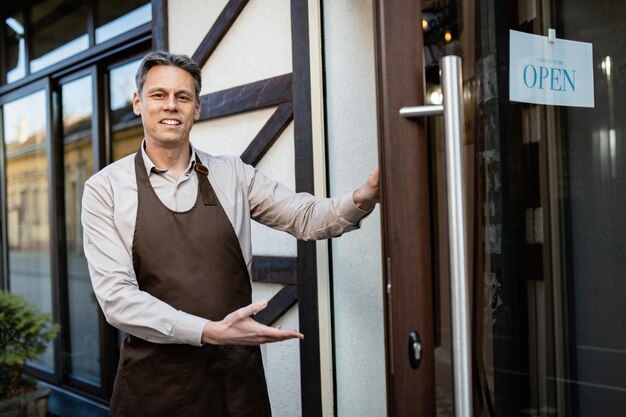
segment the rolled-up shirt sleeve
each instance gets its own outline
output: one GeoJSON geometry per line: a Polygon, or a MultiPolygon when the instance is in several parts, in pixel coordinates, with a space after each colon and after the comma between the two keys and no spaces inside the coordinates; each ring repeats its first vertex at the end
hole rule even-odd
{"type": "Polygon", "coordinates": [[[200,345],[203,329],[208,320],[175,309],[168,304],[139,289],[137,279],[134,271],[131,250],[124,243],[115,224],[113,190],[104,177],[94,177],[86,183],[82,203],[82,218],[85,255],[87,259],[92,283],[96,297],[108,322],[112,325],[128,333],[155,343],[174,343],[200,345]]]}
{"type": "Polygon", "coordinates": [[[347,232],[360,228],[361,222],[372,210],[366,211],[359,209],[354,202],[351,193],[331,198],[319,198],[307,193],[296,193],[282,184],[272,180],[251,166],[244,164],[245,175],[248,182],[248,194],[252,218],[272,228],[284,231],[302,240],[316,240],[337,237],[347,232]]]}

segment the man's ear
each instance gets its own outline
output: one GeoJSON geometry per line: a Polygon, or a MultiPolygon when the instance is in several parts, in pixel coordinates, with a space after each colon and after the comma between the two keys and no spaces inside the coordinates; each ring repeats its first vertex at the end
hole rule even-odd
{"type": "Polygon", "coordinates": [[[201,111],[201,103],[199,99],[198,99],[196,103],[195,109],[194,120],[195,121],[199,120],[200,115],[201,111]]]}
{"type": "Polygon", "coordinates": [[[141,115],[140,103],[141,99],[138,93],[139,92],[134,92],[133,99],[133,110],[136,115],[139,116],[141,115]]]}

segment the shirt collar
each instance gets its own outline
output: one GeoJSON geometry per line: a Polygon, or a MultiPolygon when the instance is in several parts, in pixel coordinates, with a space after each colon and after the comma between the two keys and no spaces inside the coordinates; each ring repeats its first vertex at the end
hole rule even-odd
{"type": "MultiPolygon", "coordinates": [[[[164,173],[168,171],[168,169],[161,169],[155,166],[147,154],[145,150],[145,138],[142,142],[141,147],[142,156],[148,177],[152,172],[159,173],[164,173]]],[[[185,175],[189,175],[192,171],[195,163],[196,157],[195,149],[190,145],[190,159],[186,170],[185,171],[185,175]]]]}

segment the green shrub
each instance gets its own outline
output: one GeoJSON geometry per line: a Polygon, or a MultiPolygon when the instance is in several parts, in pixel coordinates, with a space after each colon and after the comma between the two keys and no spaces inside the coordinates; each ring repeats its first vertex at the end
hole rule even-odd
{"type": "Polygon", "coordinates": [[[59,326],[51,321],[50,314],[40,313],[34,305],[30,304],[21,296],[5,292],[0,292],[0,398],[4,398],[8,389],[19,384],[24,366],[28,360],[32,360],[44,353],[49,342],[55,338],[59,330],[59,326]]]}

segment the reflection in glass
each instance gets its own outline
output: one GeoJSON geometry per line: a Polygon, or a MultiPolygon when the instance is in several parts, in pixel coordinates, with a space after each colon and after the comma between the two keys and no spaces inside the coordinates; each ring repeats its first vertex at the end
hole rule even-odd
{"type": "Polygon", "coordinates": [[[100,360],[98,314],[99,308],[91,284],[86,259],[83,252],[82,235],[82,228],[80,219],[82,195],[85,181],[93,172],[92,139],[92,76],[87,76],[62,86],[63,147],[64,157],[65,220],[68,285],[70,337],[70,351],[63,354],[70,358],[64,362],[70,365],[69,373],[74,377],[96,385],[100,384],[100,360]]]}
{"type": "Polygon", "coordinates": [[[141,25],[150,22],[152,19],[151,5],[149,1],[143,0],[130,0],[113,2],[101,0],[98,3],[98,7],[96,27],[96,43],[101,43],[141,25]]]}
{"type": "Polygon", "coordinates": [[[46,0],[33,5],[30,19],[31,35],[30,49],[31,67],[31,72],[35,72],[61,61],[87,49],[89,45],[87,32],[88,12],[88,3],[80,0],[46,0]]]}
{"type": "Polygon", "coordinates": [[[4,24],[2,41],[4,48],[4,66],[3,70],[7,84],[13,82],[24,77],[26,72],[25,53],[24,21],[22,13],[18,13],[13,16],[5,19],[4,24]]]}
{"type": "MultiPolygon", "coordinates": [[[[24,296],[27,301],[35,305],[43,312],[51,313],[50,237],[48,207],[48,176],[46,150],[46,133],[47,119],[45,103],[46,93],[41,90],[6,104],[3,108],[3,134],[6,150],[7,228],[8,244],[9,278],[11,292],[24,296]]],[[[30,364],[48,371],[53,371],[53,345],[50,344],[47,351],[30,364]]]]}
{"type": "Polygon", "coordinates": [[[624,273],[626,266],[626,222],[622,219],[626,209],[626,147],[623,142],[626,135],[626,119],[623,114],[626,103],[626,76],[625,70],[626,53],[620,41],[626,33],[623,22],[626,16],[623,0],[608,0],[600,9],[586,8],[583,1],[562,2],[563,39],[583,40],[592,44],[594,49],[594,75],[595,109],[585,109],[569,107],[559,109],[564,122],[558,126],[566,130],[555,153],[563,163],[564,170],[556,176],[568,193],[562,200],[561,223],[571,227],[564,229],[560,237],[568,245],[563,264],[569,267],[563,286],[569,289],[574,299],[570,306],[568,321],[575,325],[575,332],[568,341],[571,351],[571,359],[578,381],[575,406],[579,416],[622,416],[626,407],[626,310],[624,303],[626,284],[624,273]],[[585,16],[586,25],[580,25],[580,16],[585,16]]]}
{"type": "Polygon", "coordinates": [[[117,160],[132,153],[136,152],[143,138],[143,130],[140,118],[133,113],[132,102],[133,94],[136,89],[134,77],[141,60],[137,60],[111,69],[109,78],[110,82],[109,88],[110,90],[110,113],[112,153],[113,161],[117,160]]]}

